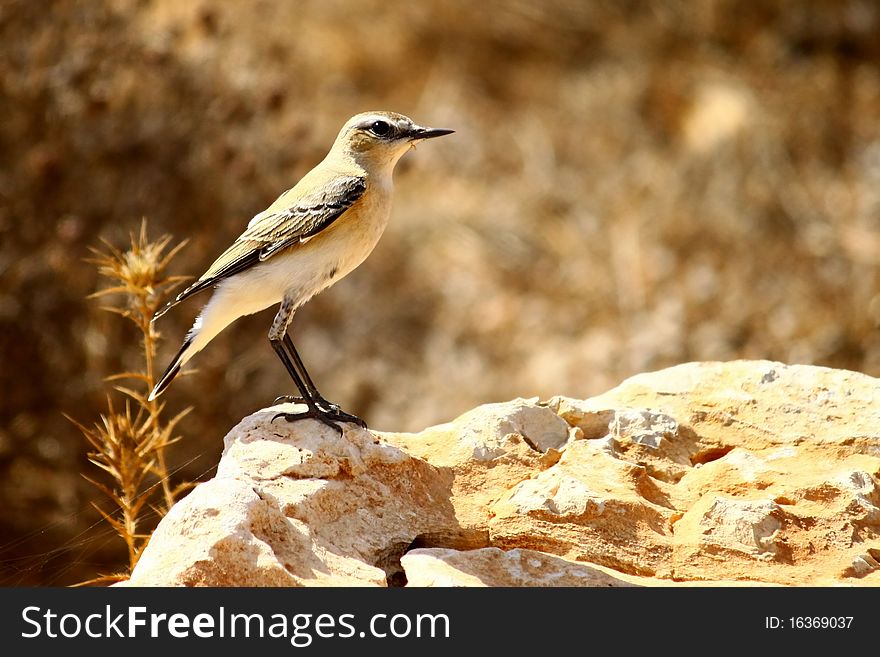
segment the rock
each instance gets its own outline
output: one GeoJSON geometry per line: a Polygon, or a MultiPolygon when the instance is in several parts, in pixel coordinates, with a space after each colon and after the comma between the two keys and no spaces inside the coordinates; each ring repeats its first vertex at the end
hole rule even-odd
{"type": "Polygon", "coordinates": [[[683,580],[737,579],[792,584],[826,584],[864,577],[880,584],[880,578],[856,564],[867,547],[876,548],[880,538],[877,515],[880,504],[880,381],[862,374],[813,366],[791,366],[765,361],[739,361],[727,363],[693,363],[635,376],[605,394],[584,401],[556,398],[550,404],[564,419],[600,441],[606,440],[619,459],[644,466],[673,509],[670,532],[651,541],[655,552],[671,535],[672,558],[659,560],[669,571],[657,567],[657,574],[683,580]],[[678,426],[674,432],[669,422],[659,422],[662,434],[655,448],[625,432],[618,433],[620,415],[630,416],[635,410],[674,418],[678,426]],[[599,436],[599,419],[609,422],[607,436],[599,436]]]}
{"type": "Polygon", "coordinates": [[[548,552],[569,558],[608,566],[632,574],[672,576],[663,565],[671,563],[672,516],[675,510],[666,502],[664,493],[651,478],[644,467],[615,457],[601,441],[578,440],[568,446],[557,465],[513,486],[507,494],[490,508],[490,544],[503,548],[524,547],[548,552]]]}
{"type": "Polygon", "coordinates": [[[576,586],[623,587],[636,585],[624,579],[612,575],[596,567],[536,551],[516,548],[505,552],[498,548],[487,548],[465,551],[437,548],[425,549],[414,549],[403,556],[402,561],[409,586],[475,586],[480,587],[515,586],[566,587],[576,586]]]}
{"type": "Polygon", "coordinates": [[[447,474],[452,482],[451,499],[460,528],[460,541],[454,545],[433,541],[428,544],[464,549],[489,546],[489,507],[514,484],[526,479],[555,463],[574,431],[570,425],[551,409],[541,406],[537,400],[517,399],[506,403],[487,404],[464,414],[452,422],[429,428],[418,434],[385,434],[385,439],[411,454],[427,461],[447,474]]]}
{"type": "Polygon", "coordinates": [[[441,536],[455,533],[458,526],[449,497],[450,477],[422,460],[416,459],[367,431],[350,426],[342,437],[333,429],[311,420],[294,423],[270,420],[278,410],[287,410],[284,405],[249,416],[226,436],[224,453],[215,478],[197,487],[162,520],[129,580],[132,585],[264,586],[269,585],[383,585],[400,573],[399,558],[422,531],[441,536]]]}
{"type": "Polygon", "coordinates": [[[151,544],[144,552],[128,584],[139,586],[293,586],[305,582],[293,572],[313,572],[316,583],[345,585],[384,584],[385,573],[354,558],[334,558],[331,570],[315,551],[307,531],[298,523],[289,522],[275,502],[244,481],[218,477],[198,487],[184,500],[175,506],[151,538],[151,544]]]}
{"type": "Polygon", "coordinates": [[[348,426],[343,435],[315,422],[271,422],[272,408],[245,419],[227,437],[217,476],[180,501],[160,523],[130,580],[137,585],[236,585],[587,586],[737,584],[880,585],[880,380],[852,372],[758,361],[694,363],[633,377],[605,394],[582,401],[558,396],[545,403],[523,399],[479,407],[448,423],[413,434],[378,434],[348,426]]]}

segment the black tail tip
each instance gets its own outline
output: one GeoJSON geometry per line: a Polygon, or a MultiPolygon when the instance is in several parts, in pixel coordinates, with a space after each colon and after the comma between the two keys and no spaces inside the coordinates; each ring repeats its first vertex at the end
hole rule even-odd
{"type": "Polygon", "coordinates": [[[180,370],[180,364],[176,359],[174,365],[167,370],[156,384],[150,393],[147,399],[151,402],[157,398],[170,384],[171,382],[180,370]]]}

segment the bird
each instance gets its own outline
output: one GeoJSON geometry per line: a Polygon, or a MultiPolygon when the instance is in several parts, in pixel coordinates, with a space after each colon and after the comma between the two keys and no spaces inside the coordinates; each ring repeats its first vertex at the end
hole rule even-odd
{"type": "Polygon", "coordinates": [[[274,400],[305,404],[306,411],[275,414],[290,422],[311,418],[342,432],[339,423],[354,423],[366,429],[366,422],[323,398],[307,371],[288,332],[295,311],[313,297],[353,271],[370,255],[388,224],[393,192],[393,171],[398,160],[419,142],[451,134],[454,130],[423,127],[402,114],[386,111],[373,111],[356,114],[343,125],[325,158],[263,211],[254,216],[240,235],[199,278],[154,315],[153,322],[184,300],[210,289],[214,292],[198,314],[181,347],[147,397],[153,402],[169,385],[184,365],[236,319],[278,304],[278,309],[268,333],[269,342],[297,388],[298,396],[282,396],[274,400]]]}

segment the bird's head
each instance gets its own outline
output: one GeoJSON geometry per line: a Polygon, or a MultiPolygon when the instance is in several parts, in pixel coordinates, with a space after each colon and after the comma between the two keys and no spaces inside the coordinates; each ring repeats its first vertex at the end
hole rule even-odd
{"type": "Polygon", "coordinates": [[[394,112],[376,111],[358,114],[348,120],[339,133],[331,151],[340,151],[369,171],[377,172],[382,169],[392,169],[401,156],[420,141],[450,134],[454,130],[428,128],[416,124],[406,116],[394,112]]]}

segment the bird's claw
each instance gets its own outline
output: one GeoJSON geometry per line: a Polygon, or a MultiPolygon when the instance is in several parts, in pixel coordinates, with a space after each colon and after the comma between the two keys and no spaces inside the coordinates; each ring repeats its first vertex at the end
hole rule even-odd
{"type": "Polygon", "coordinates": [[[366,429],[367,425],[362,419],[354,415],[341,411],[337,405],[333,405],[336,410],[328,410],[315,406],[310,405],[308,409],[304,411],[293,413],[278,413],[271,418],[273,422],[280,417],[289,422],[293,422],[304,419],[314,419],[319,421],[335,430],[341,435],[344,430],[336,423],[340,422],[356,424],[362,428],[366,429]]]}
{"type": "Polygon", "coordinates": [[[348,423],[352,423],[357,425],[364,429],[367,429],[367,425],[365,421],[359,417],[355,415],[347,413],[341,410],[339,406],[334,404],[333,409],[330,413],[333,417],[336,420],[348,423]]]}
{"type": "Polygon", "coordinates": [[[284,403],[292,403],[297,404],[306,403],[305,397],[290,395],[282,395],[275,398],[273,405],[284,403]]]}

